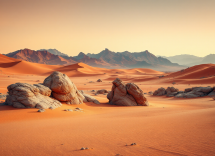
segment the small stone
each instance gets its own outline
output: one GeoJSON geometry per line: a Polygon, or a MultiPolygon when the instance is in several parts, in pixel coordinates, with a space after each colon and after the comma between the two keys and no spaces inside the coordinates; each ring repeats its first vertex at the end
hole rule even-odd
{"type": "Polygon", "coordinates": [[[45,112],[45,109],[39,109],[38,112],[45,112]]]}
{"type": "Polygon", "coordinates": [[[84,149],[88,150],[90,148],[87,147],[84,149]]]}
{"type": "Polygon", "coordinates": [[[80,111],[84,109],[82,109],[77,107],[77,108],[74,109],[79,110],[80,110],[80,111]]]}
{"type": "Polygon", "coordinates": [[[74,111],[72,109],[68,109],[67,111],[72,111],[70,112],[74,111]]]}
{"type": "Polygon", "coordinates": [[[82,146],[81,150],[85,150],[84,146],[83,148],[82,146]]]}

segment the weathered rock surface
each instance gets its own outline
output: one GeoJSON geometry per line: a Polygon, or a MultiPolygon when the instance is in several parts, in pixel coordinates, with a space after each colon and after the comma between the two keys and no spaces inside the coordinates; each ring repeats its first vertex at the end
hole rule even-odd
{"type": "Polygon", "coordinates": [[[41,84],[32,84],[35,86],[39,89],[40,94],[47,96],[50,96],[52,91],[47,87],[41,84]]]}
{"type": "Polygon", "coordinates": [[[81,90],[78,91],[85,97],[84,102],[92,102],[96,104],[100,104],[100,102],[95,98],[87,94],[86,94],[81,90]]]}
{"type": "Polygon", "coordinates": [[[112,82],[113,84],[111,92],[108,93],[107,97],[109,100],[109,104],[125,106],[138,106],[136,105],[148,106],[148,104],[147,100],[144,96],[143,92],[137,85],[133,83],[129,83],[125,85],[119,78],[117,78],[112,82]]]}
{"type": "Polygon", "coordinates": [[[61,73],[61,72],[56,71],[54,72],[44,80],[43,85],[44,85],[48,87],[52,90],[52,96],[56,99],[60,101],[65,102],[68,104],[81,104],[85,98],[77,89],[75,85],[69,78],[67,75],[61,73]]]}
{"type": "Polygon", "coordinates": [[[17,84],[12,84],[7,87],[9,94],[6,99],[6,102],[7,104],[17,108],[31,108],[46,109],[50,107],[56,108],[62,105],[60,102],[45,95],[49,95],[50,93],[50,89],[44,86],[40,86],[38,89],[37,85],[33,85],[25,83],[15,83],[17,84]],[[42,88],[44,89],[41,89],[42,88]]]}
{"type": "Polygon", "coordinates": [[[159,90],[154,91],[153,95],[155,96],[159,96],[166,95],[166,91],[165,88],[162,87],[158,89],[159,90]]]}
{"type": "Polygon", "coordinates": [[[172,97],[178,94],[179,90],[176,88],[172,87],[168,87],[166,90],[166,96],[168,97],[172,97]]]}

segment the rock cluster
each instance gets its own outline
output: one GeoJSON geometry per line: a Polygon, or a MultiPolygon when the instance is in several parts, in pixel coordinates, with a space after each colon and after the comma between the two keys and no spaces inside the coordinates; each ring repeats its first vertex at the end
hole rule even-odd
{"type": "Polygon", "coordinates": [[[193,98],[198,97],[209,96],[215,93],[215,92],[211,92],[215,89],[214,88],[208,87],[192,87],[194,88],[189,88],[185,89],[185,91],[180,93],[175,96],[175,97],[180,98],[193,98]]]}
{"type": "Polygon", "coordinates": [[[17,84],[12,84],[7,87],[9,94],[6,99],[6,102],[7,104],[17,108],[31,108],[46,109],[50,107],[57,108],[55,107],[60,107],[62,104],[58,101],[54,99],[49,97],[51,94],[51,90],[47,87],[39,85],[33,85],[25,83],[15,83],[17,84]]]}
{"type": "Polygon", "coordinates": [[[177,88],[171,87],[166,88],[168,89],[162,88],[162,87],[157,90],[153,93],[153,95],[158,96],[160,96],[165,95],[169,97],[184,98],[193,98],[206,96],[210,96],[215,97],[215,87],[211,87],[209,86],[207,87],[199,87],[187,88],[183,91],[179,91],[177,88]]]}
{"type": "Polygon", "coordinates": [[[125,84],[118,78],[117,78],[112,82],[113,84],[111,92],[108,93],[107,97],[109,100],[109,104],[125,106],[136,106],[140,105],[143,106],[147,106],[149,105],[146,98],[144,96],[143,92],[137,85],[133,83],[129,83],[125,84]]]}
{"type": "Polygon", "coordinates": [[[68,76],[59,72],[55,71],[49,76],[44,80],[43,84],[35,84],[33,85],[25,83],[18,83],[12,84],[7,87],[8,91],[8,94],[5,103],[8,105],[12,105],[13,107],[20,108],[32,108],[45,109],[52,108],[52,109],[62,106],[61,102],[65,102],[68,104],[80,104],[84,102],[93,102],[99,105],[99,101],[92,97],[82,92],[78,91],[75,85],[68,77],[68,76]]]}

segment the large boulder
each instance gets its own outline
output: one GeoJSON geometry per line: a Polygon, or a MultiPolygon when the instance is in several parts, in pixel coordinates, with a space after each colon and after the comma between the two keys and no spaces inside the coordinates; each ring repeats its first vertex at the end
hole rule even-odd
{"type": "Polygon", "coordinates": [[[153,95],[156,96],[161,96],[166,95],[166,91],[165,88],[162,87],[160,88],[155,91],[154,91],[153,95]]]}
{"type": "Polygon", "coordinates": [[[31,108],[46,109],[50,107],[55,108],[60,107],[62,104],[58,101],[49,97],[51,91],[48,87],[40,85],[33,85],[25,83],[15,83],[17,84],[12,84],[7,87],[9,94],[6,99],[6,104],[11,105],[14,107],[19,108],[31,108]]]}
{"type": "Polygon", "coordinates": [[[81,104],[85,98],[77,89],[75,85],[69,78],[67,75],[61,73],[61,72],[56,71],[54,72],[44,80],[43,85],[44,85],[48,87],[52,90],[52,96],[56,99],[60,101],[65,102],[68,104],[81,104]]]}
{"type": "Polygon", "coordinates": [[[208,87],[192,87],[194,88],[189,88],[185,89],[184,93],[180,93],[175,96],[175,97],[180,98],[192,98],[201,97],[209,95],[209,93],[211,93],[213,89],[214,88],[208,87]]]}
{"type": "Polygon", "coordinates": [[[137,85],[133,83],[129,83],[125,85],[119,78],[117,78],[112,82],[113,84],[111,92],[108,93],[107,97],[109,100],[109,104],[125,106],[135,106],[139,105],[143,106],[147,106],[149,105],[146,98],[144,96],[143,92],[137,85]]]}

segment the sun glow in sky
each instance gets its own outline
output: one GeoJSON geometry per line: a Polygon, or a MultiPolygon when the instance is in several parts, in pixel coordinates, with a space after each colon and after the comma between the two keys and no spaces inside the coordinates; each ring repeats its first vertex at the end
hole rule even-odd
{"type": "Polygon", "coordinates": [[[76,56],[79,52],[90,53],[98,53],[106,48],[116,52],[128,51],[133,52],[138,52],[146,50],[156,55],[169,56],[184,54],[192,54],[198,56],[204,56],[211,53],[215,53],[215,0],[0,0],[0,53],[9,53],[21,49],[28,48],[33,50],[54,48],[71,56],[76,56]]]}

